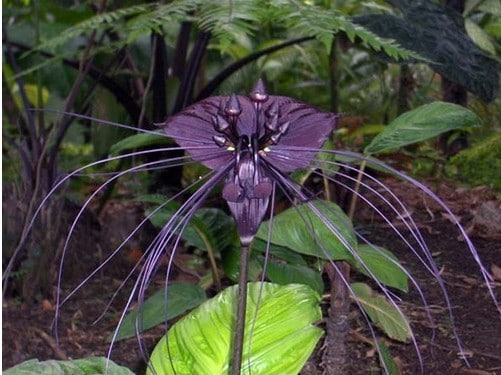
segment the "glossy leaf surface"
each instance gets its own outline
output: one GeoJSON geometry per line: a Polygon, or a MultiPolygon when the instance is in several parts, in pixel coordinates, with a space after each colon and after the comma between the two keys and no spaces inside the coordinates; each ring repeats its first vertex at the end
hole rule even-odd
{"type": "Polygon", "coordinates": [[[419,107],[413,110],[407,112],[398,117],[385,127],[384,131],[374,138],[370,144],[364,149],[364,154],[376,154],[381,152],[396,149],[414,143],[426,140],[448,131],[463,128],[480,125],[478,117],[473,112],[462,106],[450,103],[440,102],[434,102],[419,107]]]}
{"type": "MultiPolygon", "coordinates": [[[[322,334],[322,330],[312,325],[322,317],[319,305],[320,297],[306,285],[294,284],[284,286],[268,283],[249,283],[248,298],[242,367],[242,374],[265,375],[297,374],[311,353],[322,334]]],[[[231,355],[231,347],[237,300],[237,286],[232,286],[200,306],[175,324],[168,333],[160,340],[152,354],[147,374],[178,375],[209,374],[213,375],[228,374],[231,355]]]]}
{"type": "MultiPolygon", "coordinates": [[[[353,262],[353,257],[346,245],[347,243],[351,248],[356,249],[356,240],[350,220],[342,210],[335,203],[318,200],[312,203],[321,213],[320,217],[309,207],[304,204],[291,208],[273,217],[273,226],[271,236],[271,242],[278,245],[283,246],[302,254],[316,256],[324,259],[345,260],[353,262]]],[[[269,222],[263,222],[256,236],[264,241],[268,238],[269,222]]]]}
{"type": "Polygon", "coordinates": [[[367,245],[368,244],[360,244],[358,247],[358,254],[364,264],[356,263],[356,268],[361,272],[368,276],[376,279],[387,286],[393,287],[406,292],[408,291],[408,277],[404,271],[403,267],[399,263],[397,258],[392,253],[385,249],[380,247],[367,245]]]}

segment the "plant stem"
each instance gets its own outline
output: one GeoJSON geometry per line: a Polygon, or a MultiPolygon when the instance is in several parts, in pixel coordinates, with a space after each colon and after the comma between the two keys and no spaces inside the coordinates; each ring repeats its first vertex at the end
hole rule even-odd
{"type": "Polygon", "coordinates": [[[367,163],[364,159],[361,163],[359,171],[357,177],[355,186],[352,195],[350,204],[349,209],[347,214],[351,221],[353,218],[358,198],[358,193],[360,189],[360,184],[362,180],[366,166],[367,163]]]}
{"type": "Polygon", "coordinates": [[[339,260],[335,265],[330,263],[325,267],[330,280],[331,290],[329,317],[327,321],[327,332],[325,344],[325,350],[322,357],[323,374],[342,375],[346,373],[345,369],[347,354],[346,339],[349,329],[349,313],[350,305],[348,289],[346,285],[350,276],[350,267],[348,263],[339,260]]]}
{"type": "Polygon", "coordinates": [[[238,287],[238,299],[236,321],[233,342],[233,349],[231,369],[231,375],[240,375],[241,370],[245,324],[245,319],[247,296],[248,266],[250,251],[250,244],[241,244],[240,261],[240,275],[238,287]]]}

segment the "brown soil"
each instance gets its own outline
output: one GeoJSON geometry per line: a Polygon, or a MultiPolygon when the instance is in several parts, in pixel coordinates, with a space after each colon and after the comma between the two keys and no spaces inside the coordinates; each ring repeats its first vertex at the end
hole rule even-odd
{"type": "MultiPolygon", "coordinates": [[[[410,271],[426,295],[428,308],[424,308],[415,288],[403,297],[402,307],[410,318],[422,359],[420,363],[412,345],[386,340],[402,374],[421,374],[421,362],[424,367],[423,373],[432,375],[453,374],[478,375],[501,374],[501,318],[474,261],[446,215],[441,214],[436,207],[420,193],[402,183],[389,180],[389,184],[409,206],[414,215],[440,269],[450,297],[455,327],[464,347],[462,352],[458,349],[450,317],[436,283],[404,248],[392,246],[397,240],[373,215],[361,208],[358,214],[363,230],[371,233],[371,238],[375,243],[389,247],[410,271]],[[431,313],[433,320],[427,319],[427,311],[431,313]],[[470,367],[461,359],[467,357],[470,367]]],[[[53,337],[51,326],[54,316],[54,299],[48,299],[35,303],[20,302],[19,298],[8,298],[3,300],[3,353],[2,364],[4,369],[31,358],[45,359],[63,359],[93,356],[107,356],[110,345],[106,340],[116,326],[124,302],[128,296],[129,287],[124,288],[100,322],[92,324],[105,310],[109,299],[117,289],[135,257],[133,249],[128,249],[120,259],[115,259],[110,272],[105,271],[98,273],[94,281],[85,285],[62,309],[58,321],[59,347],[53,337]]],[[[501,212],[501,199],[486,189],[463,190],[444,184],[435,189],[460,218],[472,237],[483,262],[494,278],[491,284],[500,302],[501,280],[501,252],[501,231],[498,226],[501,222],[496,219],[501,212]]],[[[353,375],[380,374],[376,351],[370,343],[371,337],[360,314],[354,307],[351,314],[352,328],[349,337],[348,374],[353,375]]],[[[115,204],[107,208],[101,221],[106,223],[101,230],[102,248],[115,245],[112,234],[134,226],[141,213],[133,204],[115,204]],[[112,221],[111,217],[122,218],[112,221]]],[[[110,358],[139,374],[144,373],[145,366],[135,338],[114,344],[110,358]]],[[[105,256],[94,257],[95,263],[88,256],[90,248],[76,249],[76,259],[85,259],[84,270],[71,272],[63,283],[66,294],[105,256]]],[[[146,351],[150,351],[154,344],[164,333],[162,328],[156,328],[145,333],[146,351]]],[[[178,270],[176,278],[191,277],[178,270]]],[[[136,241],[141,247],[142,238],[136,241]]]]}

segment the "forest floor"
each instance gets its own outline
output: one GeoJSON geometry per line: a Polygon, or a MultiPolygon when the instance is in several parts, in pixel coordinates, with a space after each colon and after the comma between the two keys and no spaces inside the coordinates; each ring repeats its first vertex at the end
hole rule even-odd
{"type": "MultiPolygon", "coordinates": [[[[388,180],[387,184],[399,195],[409,208],[431,250],[447,289],[454,320],[453,324],[436,281],[409,254],[409,250],[392,246],[396,237],[383,223],[362,207],[357,214],[357,219],[374,242],[392,250],[409,270],[427,298],[427,308],[423,307],[418,291],[413,287],[400,304],[410,320],[421,359],[416,354],[416,348],[412,345],[386,340],[401,374],[454,375],[490,375],[501,374],[501,318],[476,264],[459,233],[452,224],[448,215],[440,212],[437,206],[415,189],[405,183],[388,180]],[[462,349],[458,348],[453,326],[461,341],[462,349]]],[[[6,297],[3,301],[3,369],[32,358],[41,360],[79,358],[91,356],[107,356],[110,348],[108,338],[115,328],[130,289],[126,287],[118,295],[115,301],[98,322],[92,324],[106,309],[108,303],[136,258],[135,249],[129,249],[123,257],[114,260],[108,269],[98,272],[93,282],[86,283],[61,309],[58,324],[59,346],[53,337],[51,326],[54,316],[55,299],[51,298],[31,303],[22,302],[19,298],[6,297]]],[[[486,188],[462,189],[442,182],[433,188],[459,218],[471,237],[486,269],[494,279],[490,282],[498,301],[501,301],[501,197],[486,188]]],[[[141,208],[134,203],[115,203],[108,205],[99,219],[101,230],[88,229],[97,243],[103,242],[98,251],[86,246],[75,247],[67,263],[74,263],[65,274],[63,287],[66,294],[82,280],[82,276],[91,271],[106,253],[105,244],[113,243],[113,237],[133,226],[141,216],[141,208]]],[[[370,342],[371,336],[359,312],[353,306],[350,318],[351,327],[348,344],[347,375],[381,374],[377,354],[370,342]]],[[[146,368],[135,338],[114,343],[111,357],[114,361],[129,368],[137,374],[143,374],[146,368]]],[[[160,327],[148,331],[143,335],[146,351],[150,351],[164,332],[164,328],[160,327]]],[[[178,270],[175,277],[179,280],[189,280],[194,276],[178,270]]],[[[81,236],[88,236],[84,229],[81,236]]],[[[178,265],[184,261],[181,255],[178,265]]],[[[311,358],[319,358],[318,352],[311,358]]]]}

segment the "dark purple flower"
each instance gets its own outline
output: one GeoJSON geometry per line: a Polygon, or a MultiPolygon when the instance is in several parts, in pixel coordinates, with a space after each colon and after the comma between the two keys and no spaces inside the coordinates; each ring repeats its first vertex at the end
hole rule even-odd
{"type": "Polygon", "coordinates": [[[273,190],[274,174],[290,172],[307,166],[314,156],[315,152],[302,149],[291,151],[290,147],[319,150],[337,123],[337,115],[324,112],[288,97],[269,95],[260,79],[248,96],[237,95],[213,97],[204,100],[189,107],[179,114],[169,119],[162,125],[166,134],[173,139],[190,154],[193,159],[200,162],[211,169],[227,171],[223,195],[236,221],[239,234],[243,243],[250,243],[258,228],[267,210],[270,196],[273,190]]]}

